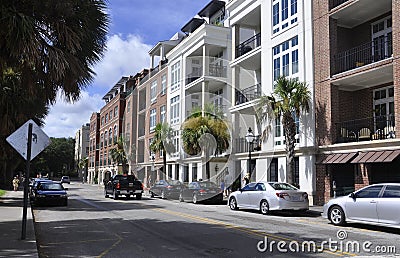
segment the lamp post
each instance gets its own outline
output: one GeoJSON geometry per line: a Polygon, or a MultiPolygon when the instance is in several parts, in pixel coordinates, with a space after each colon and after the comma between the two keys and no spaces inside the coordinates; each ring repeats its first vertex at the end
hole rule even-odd
{"type": "Polygon", "coordinates": [[[251,177],[251,148],[253,143],[255,139],[255,137],[252,131],[251,127],[249,127],[248,131],[245,137],[246,140],[249,145],[249,149],[248,162],[248,172],[250,175],[251,177]]]}

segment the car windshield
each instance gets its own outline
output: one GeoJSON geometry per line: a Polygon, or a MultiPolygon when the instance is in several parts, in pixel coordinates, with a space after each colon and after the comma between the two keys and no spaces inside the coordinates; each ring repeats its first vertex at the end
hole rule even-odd
{"type": "Polygon", "coordinates": [[[135,176],[133,175],[116,175],[114,179],[119,180],[124,180],[128,179],[128,181],[133,181],[135,180],[135,176]]]}
{"type": "Polygon", "coordinates": [[[203,188],[216,188],[217,186],[215,183],[211,182],[199,182],[200,187],[203,188]]]}
{"type": "Polygon", "coordinates": [[[270,182],[269,184],[276,190],[298,190],[297,188],[289,184],[285,183],[278,183],[270,182]]]}
{"type": "Polygon", "coordinates": [[[47,183],[45,184],[41,184],[39,187],[40,190],[64,190],[62,185],[60,184],[47,183]]]}

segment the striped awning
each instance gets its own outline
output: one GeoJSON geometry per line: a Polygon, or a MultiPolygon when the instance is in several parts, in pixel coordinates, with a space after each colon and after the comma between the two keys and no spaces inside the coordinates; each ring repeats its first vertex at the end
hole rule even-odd
{"type": "Polygon", "coordinates": [[[357,155],[357,152],[354,152],[350,153],[346,153],[330,154],[325,157],[321,162],[318,163],[322,164],[341,164],[349,162],[349,161],[357,155]]]}
{"type": "Polygon", "coordinates": [[[400,155],[400,150],[388,150],[386,151],[378,151],[360,152],[356,158],[351,161],[351,163],[374,163],[387,162],[391,162],[400,155]]]}

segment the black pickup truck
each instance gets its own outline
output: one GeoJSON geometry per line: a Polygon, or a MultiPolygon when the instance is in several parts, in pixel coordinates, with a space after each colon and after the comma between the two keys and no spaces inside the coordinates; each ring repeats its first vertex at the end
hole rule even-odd
{"type": "Polygon", "coordinates": [[[141,199],[143,191],[143,186],[141,181],[137,179],[134,175],[114,175],[108,180],[104,180],[104,194],[106,198],[111,194],[115,200],[119,198],[119,196],[124,195],[128,198],[135,196],[137,200],[141,199]]]}

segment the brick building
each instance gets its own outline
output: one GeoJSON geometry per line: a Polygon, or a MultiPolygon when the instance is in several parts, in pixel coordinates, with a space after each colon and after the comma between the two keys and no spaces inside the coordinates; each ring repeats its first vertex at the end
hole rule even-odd
{"type": "Polygon", "coordinates": [[[316,129],[316,139],[318,146],[318,153],[316,166],[317,176],[317,204],[322,204],[334,195],[342,195],[373,183],[400,181],[400,161],[397,157],[400,153],[399,124],[394,122],[400,118],[400,68],[399,64],[400,32],[400,5],[399,1],[385,0],[378,1],[368,0],[339,0],[333,1],[318,0],[313,1],[314,63],[316,129]]]}

